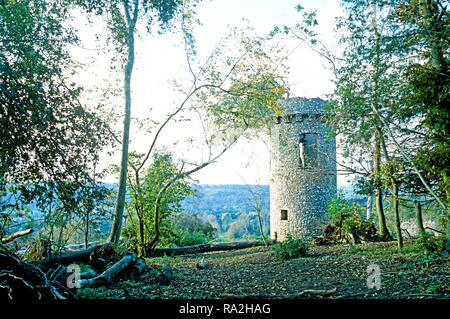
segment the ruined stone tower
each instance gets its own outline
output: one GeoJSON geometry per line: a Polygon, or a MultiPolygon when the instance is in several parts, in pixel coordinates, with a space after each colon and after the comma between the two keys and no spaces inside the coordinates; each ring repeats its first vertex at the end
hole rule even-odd
{"type": "Polygon", "coordinates": [[[270,226],[271,238],[283,241],[288,234],[298,237],[311,237],[320,233],[321,229],[320,221],[325,219],[328,201],[336,192],[337,187],[336,170],[336,146],[335,139],[329,136],[329,129],[325,124],[322,107],[323,100],[316,98],[311,99],[303,98],[291,98],[284,101],[285,114],[276,118],[276,124],[270,136],[271,154],[270,207],[270,226]]]}

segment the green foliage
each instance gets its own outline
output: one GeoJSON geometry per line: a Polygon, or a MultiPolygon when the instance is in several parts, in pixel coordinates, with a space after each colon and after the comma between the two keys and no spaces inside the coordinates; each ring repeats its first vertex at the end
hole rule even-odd
{"type": "MultiPolygon", "coordinates": [[[[181,201],[192,192],[188,178],[179,174],[179,170],[173,161],[172,156],[168,151],[161,151],[153,153],[153,161],[146,171],[144,177],[139,177],[133,176],[133,172],[129,172],[129,185],[130,197],[127,201],[126,205],[129,215],[129,224],[123,231],[123,235],[132,250],[137,250],[142,254],[149,248],[147,246],[155,236],[155,205],[158,198],[160,199],[158,206],[159,210],[159,215],[158,219],[161,237],[163,242],[165,237],[170,237],[172,233],[170,218],[175,214],[181,212],[181,201]],[[160,192],[172,178],[175,181],[164,192],[160,192]]],[[[133,168],[133,160],[140,155],[130,153],[130,164],[133,168]]]]}
{"type": "Polygon", "coordinates": [[[345,232],[352,234],[356,231],[359,234],[364,234],[366,231],[368,226],[370,226],[370,222],[364,220],[361,215],[358,205],[356,201],[351,201],[344,198],[342,193],[338,192],[334,197],[329,200],[328,205],[328,210],[326,214],[330,219],[330,221],[338,226],[342,227],[345,232]]]}
{"type": "Polygon", "coordinates": [[[309,247],[309,245],[305,239],[301,238],[295,238],[290,234],[288,234],[283,242],[277,242],[274,247],[274,253],[277,259],[284,261],[291,259],[305,256],[309,247]]]}
{"type": "Polygon", "coordinates": [[[209,223],[204,221],[196,214],[189,214],[184,212],[171,218],[171,236],[161,242],[163,246],[175,245],[178,246],[184,246],[207,243],[214,239],[217,230],[209,223]]]}
{"type": "Polygon", "coordinates": [[[189,230],[181,228],[175,228],[173,231],[173,237],[171,238],[169,243],[162,242],[161,245],[164,246],[174,245],[179,246],[188,246],[192,245],[205,244],[214,239],[210,234],[205,234],[204,232],[195,230],[189,230]]]}
{"type": "Polygon", "coordinates": [[[331,223],[337,223],[341,225],[343,221],[347,218],[351,217],[353,214],[352,204],[350,200],[345,199],[342,193],[339,192],[329,200],[328,205],[328,209],[326,214],[330,219],[331,223]]]}
{"type": "Polygon", "coordinates": [[[428,233],[427,233],[417,238],[414,242],[414,248],[422,252],[432,252],[441,251],[444,249],[445,241],[445,236],[435,236],[428,233]]]}
{"type": "Polygon", "coordinates": [[[78,44],[78,40],[73,29],[69,28],[67,23],[71,18],[68,9],[62,1],[12,1],[6,0],[0,6],[0,47],[0,137],[2,142],[0,148],[0,178],[2,182],[0,186],[0,193],[8,192],[13,199],[8,204],[19,211],[21,206],[36,202],[41,211],[50,211],[55,202],[59,201],[58,207],[67,216],[79,213],[80,199],[88,200],[87,190],[95,179],[100,177],[101,173],[92,171],[92,164],[97,162],[102,149],[112,142],[106,126],[98,116],[81,105],[78,99],[83,91],[79,85],[69,82],[67,74],[77,71],[69,53],[68,46],[78,44]]]}
{"type": "Polygon", "coordinates": [[[105,16],[106,25],[110,32],[110,40],[116,45],[118,52],[125,52],[127,48],[127,37],[130,30],[134,33],[135,24],[139,18],[146,24],[147,33],[155,30],[160,34],[164,32],[169,31],[174,27],[174,22],[180,20],[184,10],[186,13],[199,2],[196,0],[191,1],[171,0],[147,0],[125,1],[93,0],[67,0],[68,2],[76,5],[82,8],[87,12],[99,16],[105,16]],[[136,18],[133,25],[130,25],[128,19],[132,19],[135,14],[136,18]]]}
{"type": "MultiPolygon", "coordinates": [[[[411,55],[420,55],[420,60],[413,59],[405,70],[406,87],[408,91],[403,100],[403,109],[410,110],[411,115],[420,118],[420,124],[424,129],[424,138],[418,146],[418,150],[415,157],[415,161],[429,182],[438,186],[435,190],[444,202],[450,201],[450,182],[449,178],[450,152],[449,139],[450,125],[450,112],[448,107],[449,103],[450,93],[448,89],[450,82],[449,68],[450,62],[448,53],[450,47],[448,7],[444,6],[438,1],[422,1],[413,0],[401,2],[396,8],[393,19],[404,31],[401,35],[411,55]]],[[[412,179],[409,183],[413,188],[417,181],[412,179]]]]}

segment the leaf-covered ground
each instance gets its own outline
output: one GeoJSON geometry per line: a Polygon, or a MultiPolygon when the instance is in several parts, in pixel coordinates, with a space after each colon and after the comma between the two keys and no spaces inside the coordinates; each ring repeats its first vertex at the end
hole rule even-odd
{"type": "Polygon", "coordinates": [[[312,246],[305,257],[280,262],[275,256],[271,247],[256,247],[233,251],[204,253],[207,266],[205,270],[198,270],[194,264],[200,260],[202,255],[189,255],[146,259],[150,269],[138,278],[126,278],[108,287],[81,289],[77,294],[82,298],[213,298],[248,297],[267,298],[357,298],[369,299],[376,298],[389,299],[394,298],[408,299],[412,298],[427,299],[450,299],[450,269],[449,256],[442,253],[427,254],[414,252],[406,252],[398,253],[394,243],[372,243],[357,246],[312,246]],[[173,278],[169,285],[165,286],[159,284],[154,280],[166,263],[171,265],[173,272],[173,278]],[[368,288],[368,282],[376,284],[374,272],[367,267],[374,263],[380,268],[380,289],[368,288]],[[337,289],[334,293],[326,297],[313,294],[301,294],[306,289],[323,290],[337,289]]]}

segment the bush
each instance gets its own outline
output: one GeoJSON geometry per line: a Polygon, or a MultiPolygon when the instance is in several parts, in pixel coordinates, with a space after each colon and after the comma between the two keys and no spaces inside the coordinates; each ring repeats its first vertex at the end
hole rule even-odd
{"type": "Polygon", "coordinates": [[[201,231],[195,230],[191,230],[179,228],[177,228],[174,232],[173,237],[171,241],[171,243],[177,246],[188,246],[192,245],[205,244],[212,240],[213,238],[212,236],[201,231]]]}
{"type": "Polygon", "coordinates": [[[445,236],[439,236],[437,237],[433,235],[426,233],[415,240],[414,244],[414,248],[419,251],[428,252],[432,252],[441,251],[444,249],[445,241],[445,236]]]}
{"type": "Polygon", "coordinates": [[[328,209],[326,214],[330,219],[331,222],[340,226],[342,225],[343,221],[347,218],[351,217],[354,213],[351,201],[345,199],[342,193],[338,192],[334,197],[329,200],[328,205],[328,209]]]}
{"type": "Polygon", "coordinates": [[[274,250],[274,254],[279,260],[284,261],[290,259],[301,257],[305,255],[309,247],[308,243],[302,238],[293,238],[289,233],[285,241],[276,243],[274,250]]]}
{"type": "Polygon", "coordinates": [[[340,228],[347,233],[352,234],[356,233],[359,236],[366,240],[370,240],[375,234],[376,230],[372,223],[366,221],[362,218],[360,210],[358,206],[357,202],[352,202],[344,198],[342,194],[340,192],[328,202],[328,206],[327,215],[332,223],[340,228]]]}
{"type": "Polygon", "coordinates": [[[184,212],[172,217],[170,221],[171,225],[171,236],[167,238],[167,245],[184,246],[209,243],[209,241],[213,240],[217,230],[208,222],[203,220],[195,213],[184,212]]]}

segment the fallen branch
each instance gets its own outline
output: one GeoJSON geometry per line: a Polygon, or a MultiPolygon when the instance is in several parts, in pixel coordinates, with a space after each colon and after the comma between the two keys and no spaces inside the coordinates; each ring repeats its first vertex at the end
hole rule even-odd
{"type": "Polygon", "coordinates": [[[88,279],[82,279],[78,282],[80,287],[87,287],[104,285],[109,283],[116,277],[124,270],[129,266],[134,264],[137,259],[137,255],[134,253],[127,255],[117,262],[111,267],[104,271],[103,273],[96,277],[88,279]]]}
{"type": "Polygon", "coordinates": [[[39,268],[32,264],[23,261],[14,254],[10,252],[6,246],[0,243],[0,299],[17,299],[29,301],[39,299],[76,299],[75,295],[57,282],[50,280],[39,268]]]}
{"type": "Polygon", "coordinates": [[[33,232],[33,229],[31,228],[28,229],[16,232],[7,237],[2,239],[1,242],[2,244],[6,244],[13,241],[14,240],[18,238],[29,234],[33,232]]]}
{"type": "Polygon", "coordinates": [[[259,240],[252,241],[241,241],[222,243],[218,243],[204,244],[189,246],[170,248],[156,248],[153,253],[153,256],[174,255],[179,255],[201,253],[215,251],[221,251],[241,249],[257,246],[265,246],[264,242],[259,240]]]}
{"type": "Polygon", "coordinates": [[[425,227],[423,228],[428,229],[441,234],[445,234],[445,232],[440,231],[430,227],[425,227]]]}
{"type": "Polygon", "coordinates": [[[114,245],[110,242],[105,244],[94,246],[84,250],[76,251],[66,254],[56,255],[46,259],[42,260],[34,261],[33,264],[42,267],[49,267],[60,264],[63,265],[68,265],[74,263],[89,263],[90,259],[96,258],[96,256],[106,253],[110,254],[114,252],[114,245]]]}
{"type": "Polygon", "coordinates": [[[304,290],[298,294],[280,295],[248,295],[226,294],[221,294],[220,297],[227,299],[294,299],[303,297],[306,295],[316,295],[324,297],[327,297],[337,292],[338,289],[334,288],[330,290],[320,290],[308,289],[304,290]]]}
{"type": "Polygon", "coordinates": [[[330,290],[321,290],[307,289],[302,291],[299,295],[299,296],[308,295],[315,295],[324,296],[329,296],[337,292],[337,288],[334,288],[330,290]]]}

